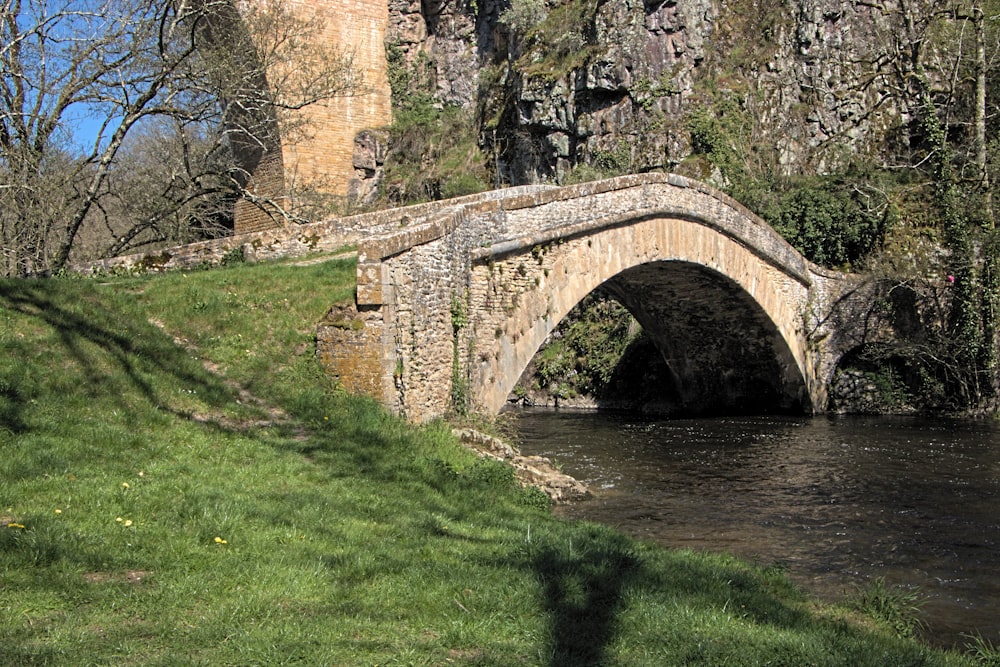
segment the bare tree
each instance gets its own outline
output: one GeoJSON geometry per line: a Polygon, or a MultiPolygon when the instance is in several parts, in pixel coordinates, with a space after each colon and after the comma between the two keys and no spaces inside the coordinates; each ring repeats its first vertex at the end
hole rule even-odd
{"type": "MultiPolygon", "coordinates": [[[[294,131],[294,121],[285,113],[349,92],[357,87],[350,58],[309,38],[317,27],[315,20],[300,17],[277,0],[248,3],[238,8],[229,0],[0,0],[0,209],[1,275],[23,275],[60,269],[67,263],[84,227],[109,229],[107,253],[165,237],[166,221],[186,219],[196,228],[208,218],[219,220],[218,205],[244,195],[253,166],[278,146],[278,134],[294,131]],[[80,145],[79,129],[85,122],[90,129],[86,145],[80,145]],[[129,148],[126,140],[138,129],[145,136],[129,148]],[[145,154],[149,159],[145,169],[136,169],[136,161],[145,154]],[[164,143],[160,148],[149,145],[154,136],[164,143]],[[160,162],[159,176],[151,167],[160,162]]],[[[274,201],[269,210],[280,210],[280,201],[274,201]]]]}

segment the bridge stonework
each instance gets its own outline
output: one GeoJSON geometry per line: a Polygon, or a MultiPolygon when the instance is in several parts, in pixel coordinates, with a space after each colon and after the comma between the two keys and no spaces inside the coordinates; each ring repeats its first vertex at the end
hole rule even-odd
{"type": "Polygon", "coordinates": [[[567,187],[525,187],[438,203],[438,208],[400,209],[400,228],[359,243],[357,303],[331,310],[318,329],[318,354],[328,369],[347,389],[367,393],[415,422],[447,414],[460,402],[480,412],[497,413],[538,348],[570,309],[601,284],[624,304],[651,335],[674,377],[678,402],[693,411],[721,398],[728,407],[765,399],[775,408],[812,412],[825,410],[827,384],[841,355],[859,340],[850,316],[840,312],[858,288],[858,280],[812,266],[763,222],[732,199],[700,183],[673,175],[647,174],[567,187]]]}

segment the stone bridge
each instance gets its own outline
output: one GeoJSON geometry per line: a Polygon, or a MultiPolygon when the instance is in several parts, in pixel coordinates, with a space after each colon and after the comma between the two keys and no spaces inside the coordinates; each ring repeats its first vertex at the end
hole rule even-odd
{"type": "Polygon", "coordinates": [[[425,421],[460,408],[496,414],[548,334],[574,306],[600,285],[619,300],[651,336],[671,371],[671,392],[685,411],[770,410],[813,412],[825,410],[827,386],[841,356],[864,339],[864,322],[851,313],[864,298],[858,279],[813,266],[763,222],[737,202],[704,184],[674,175],[647,174],[566,187],[528,186],[399,210],[398,227],[359,243],[356,305],[332,308],[318,328],[318,352],[327,369],[349,390],[367,393],[413,421],[425,421]]]}

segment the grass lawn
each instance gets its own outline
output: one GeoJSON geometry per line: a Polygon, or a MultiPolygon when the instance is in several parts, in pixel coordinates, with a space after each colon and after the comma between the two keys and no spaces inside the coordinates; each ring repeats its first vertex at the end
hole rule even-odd
{"type": "Polygon", "coordinates": [[[478,459],[460,448],[444,423],[413,428],[371,402],[336,391],[314,358],[314,326],[332,303],[352,298],[354,260],[337,260],[305,266],[283,263],[103,280],[0,281],[0,665],[878,665],[976,665],[976,657],[934,651],[855,611],[813,604],[774,570],[756,568],[728,557],[667,550],[629,540],[608,528],[554,519],[539,492],[519,488],[507,466],[478,459]]]}

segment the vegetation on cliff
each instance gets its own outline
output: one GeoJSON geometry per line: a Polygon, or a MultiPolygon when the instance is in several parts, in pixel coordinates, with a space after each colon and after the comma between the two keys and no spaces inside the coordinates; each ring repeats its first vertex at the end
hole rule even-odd
{"type": "Polygon", "coordinates": [[[672,386],[667,367],[652,341],[643,333],[640,325],[623,306],[599,288],[576,306],[559,324],[524,372],[512,394],[514,401],[529,405],[548,405],[643,410],[656,406],[666,409],[670,397],[667,393],[672,386]]]}
{"type": "MultiPolygon", "coordinates": [[[[155,664],[422,664],[513,665],[681,664],[972,665],[975,658],[933,650],[909,640],[893,595],[874,589],[863,604],[822,608],[799,594],[777,569],[753,567],[724,556],[666,550],[628,540],[609,529],[555,519],[540,494],[517,487],[510,469],[463,451],[444,424],[412,428],[368,400],[340,393],[321,372],[313,350],[314,326],[332,302],[352,297],[354,262],[337,260],[303,266],[286,263],[97,280],[0,280],[0,621],[2,665],[155,664]]],[[[981,642],[978,654],[995,660],[995,651],[981,642]]]]}
{"type": "Polygon", "coordinates": [[[493,187],[483,154],[478,145],[478,132],[473,114],[469,110],[453,105],[444,105],[435,100],[433,78],[426,60],[419,58],[412,64],[406,62],[398,46],[390,43],[387,47],[388,75],[392,95],[394,122],[388,129],[388,144],[390,151],[385,164],[382,184],[376,194],[377,205],[400,205],[459,196],[484,191],[493,187]]]}
{"type": "MultiPolygon", "coordinates": [[[[716,185],[763,217],[806,257],[823,266],[867,272],[884,285],[884,298],[872,305],[899,325],[892,343],[865,346],[848,372],[869,376],[871,387],[893,375],[891,404],[908,409],[992,411],[997,402],[998,255],[992,192],[997,151],[997,56],[1000,52],[1000,6],[993,0],[965,0],[945,5],[931,1],[867,3],[837,8],[806,0],[766,6],[749,0],[642,5],[625,0],[594,4],[588,0],[514,0],[506,7],[443,4],[443,12],[482,29],[443,38],[475,40],[482,63],[477,94],[466,102],[463,140],[486,183],[517,184],[541,180],[562,183],[648,170],[676,171],[716,185]]],[[[409,58],[396,63],[403,68],[419,63],[441,89],[434,45],[409,44],[409,58]]],[[[435,173],[433,149],[416,155],[401,151],[414,173],[435,173]]],[[[468,179],[466,166],[453,162],[452,173],[468,179]]],[[[413,91],[393,90],[402,101],[413,91]]],[[[434,180],[449,182],[448,168],[434,180]]]]}

